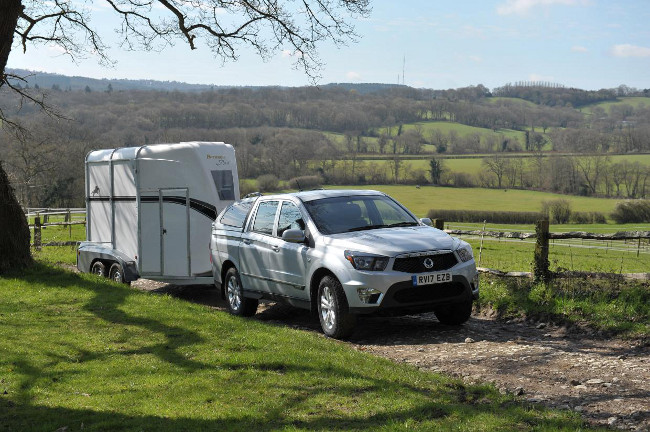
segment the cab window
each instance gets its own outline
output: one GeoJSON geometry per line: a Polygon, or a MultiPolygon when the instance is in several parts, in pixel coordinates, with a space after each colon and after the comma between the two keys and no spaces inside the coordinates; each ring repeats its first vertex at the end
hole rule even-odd
{"type": "Polygon", "coordinates": [[[297,229],[304,230],[305,228],[304,220],[300,211],[296,205],[290,202],[283,202],[280,212],[277,231],[277,236],[281,237],[284,232],[289,229],[297,229]]]}
{"type": "Polygon", "coordinates": [[[272,235],[276,212],[279,202],[277,201],[264,201],[259,204],[253,225],[251,231],[263,234],[272,235]]]}
{"type": "Polygon", "coordinates": [[[220,223],[224,225],[236,228],[243,228],[244,222],[248,213],[254,202],[255,201],[246,201],[244,202],[239,202],[232,205],[226,210],[220,220],[220,223]]]}

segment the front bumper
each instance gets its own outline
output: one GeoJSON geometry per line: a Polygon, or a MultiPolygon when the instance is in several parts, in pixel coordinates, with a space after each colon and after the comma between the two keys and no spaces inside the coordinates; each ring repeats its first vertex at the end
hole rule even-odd
{"type": "Polygon", "coordinates": [[[440,305],[456,303],[478,299],[479,293],[479,279],[474,262],[470,261],[456,266],[448,271],[452,274],[452,281],[420,286],[414,286],[411,278],[412,274],[400,272],[371,272],[349,271],[347,280],[341,280],[347,298],[350,312],[357,314],[401,315],[415,313],[431,312],[440,305]],[[367,303],[361,300],[358,292],[359,288],[371,288],[380,294],[367,303]]]}

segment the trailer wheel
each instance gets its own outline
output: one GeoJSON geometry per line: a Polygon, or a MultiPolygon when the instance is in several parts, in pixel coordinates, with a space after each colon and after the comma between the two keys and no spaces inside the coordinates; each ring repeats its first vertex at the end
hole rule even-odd
{"type": "Polygon", "coordinates": [[[228,303],[228,308],[231,314],[239,316],[243,316],[247,317],[252,316],[256,313],[258,305],[258,300],[244,297],[243,293],[243,289],[238,271],[235,267],[231,267],[226,273],[224,283],[226,295],[226,299],[228,303]]]}
{"type": "Polygon", "coordinates": [[[106,269],[106,267],[102,261],[97,260],[92,264],[89,272],[98,276],[105,277],[107,276],[106,269]]]}
{"type": "Polygon", "coordinates": [[[109,278],[115,282],[122,283],[126,283],[122,266],[118,263],[115,263],[111,265],[109,272],[109,278]]]}

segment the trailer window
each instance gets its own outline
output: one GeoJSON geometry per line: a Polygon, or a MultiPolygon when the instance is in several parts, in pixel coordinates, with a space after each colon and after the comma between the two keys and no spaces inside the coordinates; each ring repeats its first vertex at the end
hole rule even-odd
{"type": "Polygon", "coordinates": [[[228,208],[220,219],[220,223],[224,225],[233,227],[238,228],[243,228],[244,222],[248,213],[254,202],[255,201],[246,201],[240,202],[234,204],[228,208]]]}
{"type": "Polygon", "coordinates": [[[231,170],[215,170],[211,172],[220,200],[235,200],[233,175],[231,170]]]}

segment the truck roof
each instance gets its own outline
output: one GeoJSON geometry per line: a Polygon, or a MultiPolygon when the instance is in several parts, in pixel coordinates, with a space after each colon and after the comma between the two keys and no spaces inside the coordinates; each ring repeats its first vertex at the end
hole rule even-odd
{"type": "Polygon", "coordinates": [[[384,195],[384,193],[373,190],[354,190],[344,189],[320,190],[316,190],[304,191],[264,196],[265,199],[272,198],[279,198],[289,196],[294,196],[305,202],[307,202],[319,199],[346,196],[371,196],[384,195]]]}

